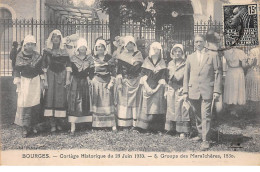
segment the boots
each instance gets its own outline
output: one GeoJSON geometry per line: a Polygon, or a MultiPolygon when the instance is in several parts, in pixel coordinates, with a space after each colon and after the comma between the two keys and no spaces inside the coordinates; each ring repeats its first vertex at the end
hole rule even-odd
{"type": "Polygon", "coordinates": [[[22,127],[22,136],[23,138],[27,138],[29,135],[29,128],[27,127],[22,127]]]}
{"type": "Polygon", "coordinates": [[[63,130],[62,125],[62,121],[63,119],[58,118],[54,117],[50,117],[51,131],[53,133],[57,131],[58,130],[59,131],[63,130]]]}
{"type": "Polygon", "coordinates": [[[55,118],[56,122],[56,127],[58,131],[62,131],[63,129],[62,125],[63,123],[63,118],[55,118]]]}

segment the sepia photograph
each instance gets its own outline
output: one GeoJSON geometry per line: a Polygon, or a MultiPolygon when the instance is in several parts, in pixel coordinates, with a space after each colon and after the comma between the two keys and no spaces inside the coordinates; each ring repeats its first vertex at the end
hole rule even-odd
{"type": "Polygon", "coordinates": [[[211,165],[226,166],[234,165],[243,166],[260,166],[260,49],[259,40],[260,0],[0,0],[0,7],[0,71],[0,165],[6,166],[59,165],[102,166],[106,165],[123,166],[127,165],[136,166],[184,166],[191,165],[207,166],[211,165]]]}

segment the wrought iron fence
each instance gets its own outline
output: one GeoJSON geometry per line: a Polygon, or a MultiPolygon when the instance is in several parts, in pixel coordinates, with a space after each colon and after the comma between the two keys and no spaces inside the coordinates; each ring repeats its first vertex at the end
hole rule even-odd
{"type": "Polygon", "coordinates": [[[45,45],[45,42],[48,37],[50,32],[55,29],[59,29],[62,32],[63,36],[66,36],[77,33],[81,37],[86,38],[89,44],[89,48],[93,46],[95,39],[101,36],[105,39],[109,39],[109,30],[107,22],[98,22],[94,21],[78,22],[77,21],[71,22],[58,22],[56,23],[52,22],[42,21],[32,19],[28,20],[20,20],[0,19],[1,46],[1,76],[11,75],[12,68],[11,65],[11,61],[9,58],[9,54],[11,50],[13,41],[17,41],[19,44],[23,40],[26,35],[31,34],[35,36],[37,41],[37,50],[41,53],[45,45]]]}
{"type": "MultiPolygon", "coordinates": [[[[35,36],[37,41],[37,50],[41,53],[45,45],[45,42],[51,31],[55,29],[59,29],[62,33],[64,37],[75,33],[82,37],[86,39],[89,45],[88,46],[92,49],[97,38],[102,36],[105,39],[109,40],[110,36],[109,23],[101,21],[87,21],[81,22],[77,21],[67,22],[57,22],[55,23],[46,21],[30,19],[31,20],[20,20],[0,19],[1,48],[1,76],[9,76],[12,72],[12,68],[11,61],[9,58],[9,54],[11,50],[13,41],[21,42],[27,34],[31,34],[35,36]]],[[[181,43],[183,44],[187,54],[193,52],[193,37],[194,33],[200,33],[205,34],[209,28],[213,28],[217,32],[222,32],[222,24],[218,22],[215,22],[211,20],[204,22],[203,21],[195,23],[194,30],[187,30],[175,31],[174,26],[170,25],[164,25],[160,31],[156,31],[155,26],[146,27],[140,23],[130,21],[125,23],[121,25],[120,34],[124,36],[125,35],[131,35],[137,38],[142,38],[146,40],[148,44],[154,41],[158,41],[162,43],[164,49],[167,49],[169,44],[176,43],[181,43]],[[157,40],[156,39],[156,33],[157,35],[157,40]]]]}

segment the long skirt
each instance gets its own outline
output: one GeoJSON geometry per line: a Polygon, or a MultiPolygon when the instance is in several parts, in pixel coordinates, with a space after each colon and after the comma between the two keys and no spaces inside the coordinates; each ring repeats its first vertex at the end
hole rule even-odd
{"type": "Polygon", "coordinates": [[[107,89],[108,82],[102,82],[102,79],[98,79],[100,78],[96,76],[92,79],[90,91],[90,111],[91,111],[93,115],[92,120],[92,127],[111,127],[116,126],[115,114],[114,99],[113,88],[107,89]]]}
{"type": "Polygon", "coordinates": [[[119,85],[116,85],[116,89],[115,90],[116,94],[115,99],[117,99],[117,125],[123,127],[137,126],[136,125],[138,111],[138,107],[140,103],[141,96],[140,77],[136,77],[138,78],[128,79],[124,79],[121,86],[123,88],[119,88],[119,85]]]}
{"type": "Polygon", "coordinates": [[[91,122],[92,122],[92,116],[90,113],[90,104],[89,99],[90,101],[89,92],[89,88],[88,81],[86,78],[82,79],[74,77],[73,76],[72,81],[68,93],[68,110],[69,114],[68,118],[68,122],[76,123],[91,122]]]}
{"type": "Polygon", "coordinates": [[[247,100],[252,101],[260,101],[260,68],[257,69],[251,68],[248,71],[248,72],[246,76],[246,94],[247,100]]]}
{"type": "Polygon", "coordinates": [[[59,73],[56,73],[48,69],[47,74],[48,88],[45,92],[45,107],[44,116],[49,117],[53,116],[56,117],[66,117],[67,99],[67,97],[66,88],[64,87],[66,83],[66,70],[63,71],[59,73]]]}
{"type": "Polygon", "coordinates": [[[240,66],[239,68],[229,68],[227,72],[225,81],[224,90],[224,103],[229,104],[240,105],[244,105],[246,102],[245,83],[244,71],[243,70],[240,66]]]}
{"type": "Polygon", "coordinates": [[[170,131],[176,131],[181,133],[186,132],[190,132],[190,124],[189,107],[185,106],[184,105],[183,107],[184,103],[182,92],[182,89],[175,89],[171,87],[170,86],[167,95],[167,108],[166,117],[165,130],[170,131]]]}
{"type": "Polygon", "coordinates": [[[37,125],[39,122],[40,99],[41,96],[40,79],[39,75],[33,78],[29,78],[21,77],[20,89],[19,87],[18,89],[17,110],[16,112],[15,121],[14,123],[20,126],[25,127],[31,127],[37,125]]]}
{"type": "Polygon", "coordinates": [[[159,131],[161,131],[164,129],[165,121],[166,105],[166,101],[164,98],[164,86],[161,86],[154,94],[150,95],[147,94],[143,86],[142,89],[142,96],[139,107],[139,115],[137,121],[137,127],[144,129],[159,131]]]}

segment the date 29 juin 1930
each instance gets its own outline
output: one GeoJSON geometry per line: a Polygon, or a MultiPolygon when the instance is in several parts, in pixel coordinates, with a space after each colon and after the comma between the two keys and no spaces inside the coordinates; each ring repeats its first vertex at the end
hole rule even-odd
{"type": "Polygon", "coordinates": [[[132,154],[134,155],[128,154],[115,154],[115,158],[145,158],[145,155],[143,154],[132,154]]]}

